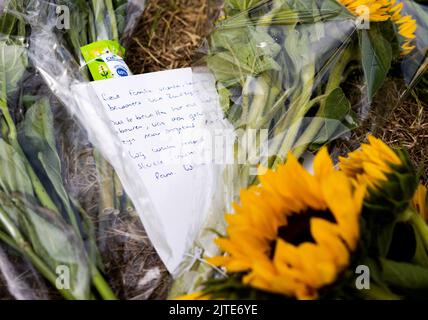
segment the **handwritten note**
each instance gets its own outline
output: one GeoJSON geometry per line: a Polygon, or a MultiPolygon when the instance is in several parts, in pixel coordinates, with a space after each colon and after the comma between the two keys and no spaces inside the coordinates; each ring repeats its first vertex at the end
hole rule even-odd
{"type": "Polygon", "coordinates": [[[148,193],[148,200],[152,202],[170,250],[169,253],[159,252],[171,273],[177,268],[192,243],[208,209],[210,197],[213,191],[212,183],[214,171],[211,163],[204,163],[202,155],[209,142],[203,129],[206,124],[206,112],[195,97],[196,93],[191,68],[146,74],[120,79],[92,82],[91,85],[101,103],[115,133],[119,138],[127,154],[126,165],[132,166],[137,180],[141,181],[148,193]]]}

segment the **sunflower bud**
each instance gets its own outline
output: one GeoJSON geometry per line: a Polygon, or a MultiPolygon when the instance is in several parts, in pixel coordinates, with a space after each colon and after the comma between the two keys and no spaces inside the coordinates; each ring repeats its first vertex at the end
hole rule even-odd
{"type": "Polygon", "coordinates": [[[340,168],[345,174],[353,179],[355,184],[364,184],[368,186],[365,202],[365,212],[382,224],[394,221],[401,213],[407,209],[415,193],[418,184],[417,175],[407,153],[402,150],[393,150],[380,140],[369,135],[369,143],[362,145],[360,149],[349,154],[347,158],[340,158],[340,168]]]}

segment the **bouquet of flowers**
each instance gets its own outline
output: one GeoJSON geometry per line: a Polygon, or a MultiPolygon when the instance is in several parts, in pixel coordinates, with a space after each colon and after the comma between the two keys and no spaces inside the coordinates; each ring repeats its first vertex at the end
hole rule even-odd
{"type": "MultiPolygon", "coordinates": [[[[272,174],[258,176],[253,173],[257,167],[284,173],[284,163],[293,164],[296,180],[301,180],[300,184],[286,187],[288,181],[283,178],[284,194],[289,187],[296,193],[306,194],[302,190],[315,187],[298,176],[307,176],[303,169],[298,170],[298,161],[306,159],[309,152],[314,152],[340,138],[349,138],[356,128],[371,132],[390,113],[415,86],[426,68],[427,38],[427,23],[425,7],[412,1],[325,0],[295,1],[291,0],[239,1],[225,0],[223,14],[206,43],[204,55],[195,67],[195,73],[208,69],[214,76],[219,99],[221,114],[214,117],[225,118],[235,130],[234,163],[225,167],[224,174],[224,190],[223,212],[241,212],[236,208],[230,208],[229,203],[240,201],[243,205],[248,200],[248,207],[256,205],[250,194],[259,192],[259,184],[272,174]]],[[[215,255],[216,249],[211,246],[215,233],[225,234],[227,225],[245,229],[245,222],[237,215],[228,217],[225,222],[220,209],[215,208],[195,245],[207,256],[215,255]]],[[[192,269],[195,273],[190,281],[188,273],[177,282],[174,294],[194,290],[214,271],[211,262],[227,261],[227,257],[196,265],[192,269]]],[[[274,234],[278,231],[275,224],[285,220],[269,217],[266,227],[274,234]]],[[[241,271],[247,267],[234,259],[232,270],[241,271]]],[[[300,211],[305,201],[316,201],[308,194],[301,204],[288,203],[297,206],[295,210],[300,211]]],[[[247,244],[251,248],[260,248],[256,240],[250,239],[247,244]]],[[[247,236],[239,234],[237,242],[244,243],[247,236]]],[[[320,157],[326,161],[326,151],[322,151],[320,157]]],[[[362,206],[354,199],[355,208],[362,206]]],[[[351,242],[347,244],[352,248],[357,242],[351,242]]],[[[261,272],[270,266],[260,266],[261,272]]],[[[410,184],[411,196],[415,188],[410,184]]],[[[407,159],[401,159],[404,164],[408,164],[407,159]]],[[[317,204],[312,210],[318,210],[317,204]]]]}
{"type": "Polygon", "coordinates": [[[182,298],[187,299],[377,299],[425,298],[428,292],[428,226],[426,221],[428,212],[428,198],[426,186],[418,185],[418,175],[409,160],[405,151],[391,149],[379,139],[369,136],[369,142],[339,160],[338,166],[334,165],[325,147],[320,150],[314,160],[313,173],[308,172],[290,152],[285,163],[259,177],[260,184],[241,191],[239,203],[234,203],[233,213],[225,216],[228,226],[225,236],[217,239],[216,244],[227,254],[209,258],[208,262],[222,269],[203,285],[201,291],[182,298]]]}
{"type": "Polygon", "coordinates": [[[125,45],[144,7],[144,1],[57,1],[11,0],[5,2],[0,11],[0,72],[1,76],[0,151],[0,264],[1,298],[30,299],[64,298],[69,299],[114,299],[118,297],[149,297],[159,284],[162,270],[146,268],[150,273],[142,286],[139,282],[142,266],[147,259],[134,259],[139,265],[135,272],[129,264],[125,275],[120,264],[130,260],[130,250],[139,250],[139,254],[153,254],[154,250],[148,242],[133,205],[112,168],[89,142],[85,132],[67,112],[67,104],[74,103],[66,89],[58,89],[57,82],[72,78],[72,82],[85,81],[86,74],[80,68],[81,58],[80,47],[94,41],[105,39],[121,39],[125,45]],[[47,42],[40,41],[42,35],[55,40],[46,48],[47,42]],[[48,60],[50,68],[40,68],[48,60]],[[128,285],[123,285],[125,277],[130,280],[128,285]]]}

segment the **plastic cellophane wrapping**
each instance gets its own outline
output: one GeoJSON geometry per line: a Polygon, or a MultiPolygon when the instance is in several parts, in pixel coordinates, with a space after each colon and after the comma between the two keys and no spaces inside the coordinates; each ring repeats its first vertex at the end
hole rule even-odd
{"type": "Polygon", "coordinates": [[[144,7],[144,0],[88,1],[38,1],[13,0],[4,2],[0,17],[0,75],[1,79],[0,158],[0,299],[83,299],[114,298],[139,299],[162,298],[166,293],[169,281],[168,273],[153,248],[132,202],[124,190],[118,176],[105,159],[116,150],[120,157],[119,141],[111,141],[111,151],[99,150],[92,142],[91,137],[79,121],[77,102],[70,89],[72,85],[89,82],[89,77],[80,54],[80,47],[98,40],[117,39],[126,47],[144,7]],[[69,21],[58,20],[59,15],[69,13],[69,21]]]}
{"type": "MultiPolygon", "coordinates": [[[[212,0],[212,9],[217,20],[214,30],[206,40],[201,52],[201,58],[194,66],[195,77],[208,73],[214,75],[219,99],[213,103],[219,104],[222,114],[213,114],[213,118],[225,118],[234,129],[235,144],[232,151],[235,161],[228,163],[224,171],[224,189],[223,198],[212,211],[194,246],[206,257],[216,256],[219,252],[213,243],[218,234],[224,234],[227,226],[224,220],[224,213],[233,211],[231,204],[239,201],[240,190],[257,183],[257,171],[265,167],[274,169],[285,161],[290,151],[310,166],[313,152],[325,145],[330,145],[330,152],[336,155],[342,153],[341,146],[345,143],[358,148],[357,134],[362,135],[378,130],[391,113],[419,83],[421,92],[427,68],[428,32],[428,7],[421,2],[409,1],[397,1],[390,7],[403,6],[398,15],[380,22],[377,16],[366,7],[360,7],[358,13],[345,6],[350,1],[328,0],[270,0],[218,1],[212,0]],[[413,21],[403,26],[402,20],[413,21]]],[[[206,264],[195,264],[194,270],[175,282],[172,296],[195,291],[210,276],[221,275],[221,271],[206,264]]],[[[218,122],[213,121],[212,131],[214,135],[219,129],[218,122]]],[[[214,89],[208,87],[200,92],[214,89]]]]}

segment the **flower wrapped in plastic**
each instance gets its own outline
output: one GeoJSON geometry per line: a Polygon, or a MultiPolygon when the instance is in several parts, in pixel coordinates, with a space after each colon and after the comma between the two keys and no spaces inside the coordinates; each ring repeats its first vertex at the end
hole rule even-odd
{"type": "Polygon", "coordinates": [[[225,254],[207,259],[207,261],[223,269],[203,285],[201,292],[182,298],[240,299],[417,299],[425,297],[428,291],[428,226],[424,220],[428,198],[425,187],[417,184],[418,178],[404,151],[391,149],[380,140],[369,136],[369,142],[340,161],[339,166],[334,166],[325,147],[316,156],[311,174],[290,154],[285,164],[278,166],[277,170],[259,176],[260,184],[241,191],[240,202],[235,203],[233,213],[226,216],[228,224],[225,237],[217,238],[216,242],[225,254]],[[361,278],[361,270],[366,273],[367,278],[361,278]]]}
{"type": "Polygon", "coordinates": [[[149,298],[157,290],[164,271],[142,227],[132,203],[123,188],[116,174],[99,152],[89,141],[87,134],[72,116],[69,107],[75,103],[67,87],[60,87],[65,83],[85,81],[85,70],[80,68],[81,59],[80,46],[102,39],[121,39],[125,46],[144,6],[144,1],[59,1],[15,0],[2,2],[0,17],[0,68],[1,72],[0,163],[0,297],[8,299],[82,299],[149,298]],[[157,261],[158,266],[141,271],[141,266],[150,259],[157,261]],[[145,257],[130,254],[136,251],[145,257]]]}
{"type": "MultiPolygon", "coordinates": [[[[225,118],[235,131],[234,162],[226,165],[224,172],[224,210],[231,211],[229,204],[238,199],[241,189],[249,187],[259,182],[255,174],[259,165],[275,170],[284,163],[290,153],[300,160],[325,145],[341,139],[355,140],[352,133],[360,127],[364,133],[376,129],[418,82],[426,67],[426,53],[428,48],[426,7],[413,1],[327,0],[294,1],[290,0],[252,1],[233,1],[225,0],[223,6],[223,13],[212,33],[207,39],[201,58],[194,68],[195,77],[208,72],[214,76],[221,114],[215,114],[212,119],[225,118]]],[[[215,208],[195,246],[203,247],[208,256],[216,251],[208,245],[214,236],[208,232],[213,229],[222,234],[226,225],[220,211],[215,208]]],[[[210,267],[205,265],[194,283],[198,283],[205,272],[209,273],[210,267]]]]}

